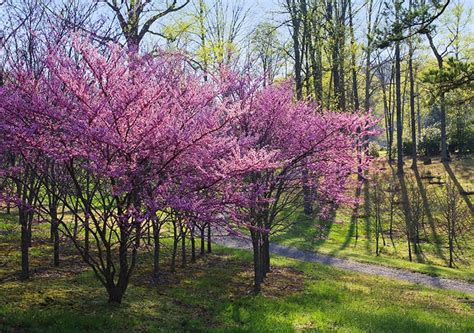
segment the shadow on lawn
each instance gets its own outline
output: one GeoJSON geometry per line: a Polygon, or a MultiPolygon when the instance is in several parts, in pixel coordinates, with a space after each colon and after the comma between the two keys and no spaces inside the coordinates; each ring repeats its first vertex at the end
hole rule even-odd
{"type": "Polygon", "coordinates": [[[443,164],[446,171],[449,176],[452,180],[455,185],[463,198],[465,200],[466,204],[470,210],[472,216],[474,216],[474,207],[469,197],[455,175],[449,164],[450,163],[444,162],[443,164]]]}
{"type": "MultiPolygon", "coordinates": [[[[74,276],[59,276],[53,280],[43,276],[36,276],[28,281],[12,281],[0,286],[0,331],[59,331],[63,332],[108,331],[114,332],[137,331],[203,332],[212,328],[225,327],[237,327],[246,321],[245,317],[252,316],[256,322],[267,315],[263,306],[258,315],[249,311],[255,299],[271,302],[301,292],[305,287],[303,271],[288,267],[274,267],[263,286],[262,295],[257,297],[249,296],[252,286],[252,268],[250,260],[245,260],[232,254],[219,253],[200,257],[196,263],[167,276],[157,285],[151,282],[150,258],[145,255],[140,266],[132,279],[122,304],[118,306],[107,304],[106,292],[90,270],[74,276]]],[[[283,327],[290,324],[282,322],[283,327]]]]}
{"type": "MultiPolygon", "coordinates": [[[[339,251],[343,250],[349,246],[351,240],[355,235],[355,245],[357,244],[358,236],[359,236],[358,231],[358,223],[360,207],[358,202],[352,211],[350,225],[344,241],[338,249],[332,251],[330,255],[336,255],[339,251]]],[[[358,183],[355,193],[355,199],[356,201],[360,200],[362,189],[361,183],[358,183]]]]}
{"type": "Polygon", "coordinates": [[[422,198],[424,208],[426,215],[431,231],[433,239],[433,242],[437,256],[443,260],[447,265],[447,259],[443,252],[442,247],[442,240],[440,236],[439,236],[437,232],[433,215],[429,202],[425,186],[420,176],[418,168],[414,168],[413,171],[416,181],[418,187],[422,198]]]}
{"type": "Polygon", "coordinates": [[[319,247],[326,242],[335,220],[336,216],[336,211],[331,212],[329,218],[322,220],[315,214],[310,217],[301,211],[295,214],[294,221],[286,228],[273,236],[271,240],[277,243],[284,240],[285,245],[298,247],[304,249],[306,243],[309,247],[309,250],[319,247]],[[301,242],[303,237],[304,242],[301,242]]]}

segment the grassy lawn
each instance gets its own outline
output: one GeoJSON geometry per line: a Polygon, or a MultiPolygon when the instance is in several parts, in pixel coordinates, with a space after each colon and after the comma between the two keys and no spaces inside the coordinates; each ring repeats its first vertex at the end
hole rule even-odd
{"type": "MultiPolygon", "coordinates": [[[[166,331],[171,332],[199,331],[230,332],[324,332],[328,331],[351,332],[474,332],[474,295],[433,289],[400,281],[339,270],[335,268],[278,257],[272,257],[273,270],[267,279],[261,295],[252,297],[252,258],[249,252],[228,249],[215,246],[213,254],[198,258],[197,262],[180,269],[174,274],[169,274],[169,242],[165,239],[163,243],[163,278],[157,283],[151,279],[151,256],[148,250],[144,250],[122,305],[118,307],[108,305],[106,292],[88,267],[83,264],[69,243],[62,242],[60,268],[52,268],[52,249],[48,239],[48,224],[35,224],[30,258],[33,277],[25,283],[16,278],[20,265],[19,242],[19,229],[15,216],[0,214],[0,332],[166,331]]],[[[395,247],[388,241],[380,257],[374,255],[374,241],[369,227],[364,224],[365,219],[358,219],[359,238],[356,244],[350,210],[340,210],[332,222],[326,222],[328,233],[324,238],[315,237],[314,221],[299,215],[300,222],[274,239],[281,243],[331,254],[449,277],[473,280],[472,248],[467,249],[464,263],[457,269],[442,267],[443,260],[428,243],[423,246],[425,263],[408,263],[404,239],[394,239],[395,247]]]]}
{"type": "Polygon", "coordinates": [[[149,280],[150,271],[147,258],[143,258],[142,264],[132,281],[123,304],[119,308],[107,305],[105,292],[88,268],[68,263],[61,269],[48,268],[38,273],[28,282],[10,281],[0,283],[0,332],[21,331],[73,332],[88,330],[122,331],[126,330],[149,331],[284,332],[312,330],[317,331],[337,330],[343,332],[382,331],[417,332],[453,331],[465,332],[474,330],[474,314],[472,310],[472,300],[465,295],[445,291],[431,290],[417,285],[342,271],[320,265],[308,264],[293,260],[273,258],[274,271],[264,286],[262,295],[255,297],[250,295],[251,285],[251,266],[249,253],[219,248],[216,253],[199,259],[197,263],[179,271],[174,275],[166,275],[160,283],[155,285],[149,280]]]}
{"type": "Polygon", "coordinates": [[[145,252],[140,258],[140,263],[128,289],[123,304],[119,307],[107,305],[107,294],[89,268],[84,266],[67,244],[63,246],[61,267],[51,268],[51,249],[47,241],[47,225],[35,225],[31,261],[33,276],[28,282],[20,282],[14,277],[19,267],[18,238],[17,225],[3,216],[0,232],[0,332],[163,331],[263,332],[324,331],[357,332],[369,331],[378,332],[466,332],[474,330],[473,295],[437,290],[393,280],[344,271],[324,266],[277,257],[272,258],[273,270],[263,287],[262,295],[251,296],[252,282],[251,254],[247,252],[216,247],[213,254],[198,258],[197,262],[170,274],[166,252],[163,261],[163,278],[158,284],[151,280],[151,255],[145,252]]]}
{"type": "MultiPolygon", "coordinates": [[[[385,231],[386,244],[377,258],[375,254],[375,243],[373,225],[363,214],[364,209],[361,205],[358,218],[352,218],[352,210],[345,208],[339,209],[331,220],[322,222],[306,217],[301,211],[296,213],[293,217],[297,222],[285,231],[274,236],[272,240],[278,243],[299,248],[356,260],[412,270],[438,276],[474,281],[474,252],[472,228],[470,233],[465,234],[464,251],[455,269],[447,267],[447,252],[445,235],[442,230],[427,223],[425,230],[429,241],[421,243],[422,253],[413,263],[408,260],[408,252],[406,240],[400,232],[396,233],[392,243],[385,231]],[[325,231],[322,236],[316,226],[321,223],[325,225],[325,231]],[[442,240],[441,244],[435,245],[434,239],[434,232],[442,240]],[[355,236],[358,232],[357,242],[355,236]]],[[[474,158],[455,159],[451,164],[451,169],[465,191],[472,191],[474,186],[474,158]]],[[[420,163],[419,172],[422,176],[428,172],[435,176],[441,176],[444,181],[449,177],[443,165],[438,161],[434,161],[432,165],[425,166],[420,163]]],[[[434,219],[439,218],[439,213],[430,207],[434,219]]],[[[412,173],[407,162],[406,172],[410,177],[412,173]]],[[[435,187],[423,181],[424,186],[435,187]]],[[[473,196],[463,198],[469,201],[473,196]]]]}

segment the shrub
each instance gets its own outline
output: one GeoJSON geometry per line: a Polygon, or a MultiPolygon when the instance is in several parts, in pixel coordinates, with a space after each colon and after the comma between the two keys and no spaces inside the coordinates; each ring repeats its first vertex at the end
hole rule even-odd
{"type": "Polygon", "coordinates": [[[448,133],[448,148],[451,153],[457,152],[461,153],[474,152],[474,124],[470,124],[470,126],[464,126],[460,128],[450,128],[450,131],[448,133]]]}
{"type": "Polygon", "coordinates": [[[403,142],[403,155],[406,156],[411,156],[412,154],[413,145],[412,141],[407,141],[403,142]]]}
{"type": "Polygon", "coordinates": [[[375,142],[370,142],[368,148],[369,156],[374,157],[379,157],[379,152],[381,149],[380,145],[375,142]]]}
{"type": "Polygon", "coordinates": [[[419,146],[420,152],[427,156],[437,155],[440,154],[441,132],[439,128],[434,126],[431,126],[424,129],[422,135],[421,141],[419,146]]]}

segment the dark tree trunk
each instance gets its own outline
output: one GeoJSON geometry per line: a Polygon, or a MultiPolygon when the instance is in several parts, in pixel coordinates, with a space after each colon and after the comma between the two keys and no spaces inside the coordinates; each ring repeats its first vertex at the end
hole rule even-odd
{"type": "Polygon", "coordinates": [[[300,25],[301,23],[300,14],[296,4],[293,3],[291,6],[291,16],[293,28],[292,35],[294,55],[294,71],[295,75],[296,95],[297,99],[300,100],[303,98],[303,84],[302,75],[303,63],[302,58],[303,52],[301,52],[300,40],[299,39],[300,25]]]}
{"type": "Polygon", "coordinates": [[[153,265],[153,276],[155,279],[160,277],[160,226],[158,222],[156,221],[152,221],[153,231],[154,248],[153,265]]]}
{"type": "Polygon", "coordinates": [[[29,235],[28,229],[27,214],[24,209],[25,208],[19,207],[19,220],[21,227],[21,280],[25,280],[29,278],[29,235]]]}
{"type": "Polygon", "coordinates": [[[270,248],[269,235],[265,233],[262,237],[263,241],[262,249],[263,265],[262,267],[264,276],[266,277],[266,274],[270,272],[270,248]]]}
{"type": "Polygon", "coordinates": [[[151,245],[151,230],[152,226],[151,226],[150,222],[147,222],[147,235],[146,237],[147,241],[147,245],[151,245]]]}
{"type": "Polygon", "coordinates": [[[353,23],[352,0],[348,0],[349,10],[349,25],[351,41],[350,40],[351,48],[351,58],[352,80],[352,86],[353,106],[354,110],[359,110],[360,106],[358,90],[357,72],[356,65],[357,67],[356,58],[356,53],[355,42],[356,44],[354,33],[353,23]]]}
{"type": "Polygon", "coordinates": [[[210,253],[212,252],[211,239],[211,225],[209,222],[207,225],[207,252],[210,253]]]}
{"type": "Polygon", "coordinates": [[[205,228],[203,225],[200,229],[200,254],[203,255],[205,254],[205,228]]]}
{"type": "Polygon", "coordinates": [[[32,225],[34,217],[34,212],[32,211],[27,213],[27,223],[28,241],[28,247],[32,247],[32,225]]]}
{"type": "Polygon", "coordinates": [[[261,289],[262,276],[261,257],[261,247],[260,236],[259,232],[252,231],[252,244],[253,250],[254,272],[254,293],[256,294],[260,293],[261,289]]]}
{"type": "MultiPolygon", "coordinates": [[[[414,52],[412,39],[409,43],[408,66],[410,86],[410,111],[412,146],[412,164],[411,168],[413,169],[417,168],[417,142],[416,123],[415,100],[415,85],[413,63],[413,52],[414,52]]],[[[409,4],[411,9],[412,5],[412,1],[410,0],[409,4]]]]}
{"type": "Polygon", "coordinates": [[[186,234],[182,229],[181,234],[181,267],[185,268],[187,263],[186,254],[186,234]]]}
{"type": "Polygon", "coordinates": [[[191,231],[190,237],[191,245],[191,262],[193,262],[193,264],[196,260],[195,240],[194,234],[195,232],[195,227],[193,224],[191,231]]]}
{"type": "MultiPolygon", "coordinates": [[[[58,227],[59,229],[59,223],[57,211],[57,206],[53,203],[51,203],[49,207],[51,220],[51,235],[53,246],[53,264],[55,267],[59,266],[59,232],[58,227]]],[[[55,200],[52,198],[50,198],[50,200],[55,200]]]]}
{"type": "Polygon", "coordinates": [[[107,288],[108,294],[109,295],[108,302],[110,304],[121,304],[124,292],[123,292],[119,286],[115,286],[113,287],[107,288]]]}
{"type": "Polygon", "coordinates": [[[176,223],[177,222],[173,221],[173,246],[171,260],[171,266],[170,268],[171,272],[175,272],[176,270],[176,259],[178,244],[179,239],[178,236],[177,232],[176,223]]]}
{"type": "Polygon", "coordinates": [[[89,223],[89,219],[90,218],[86,217],[85,222],[85,234],[84,247],[84,251],[85,257],[89,257],[90,239],[89,223]]]}
{"type": "MultiPolygon", "coordinates": [[[[442,161],[448,161],[450,160],[447,147],[446,120],[446,104],[445,93],[441,91],[440,96],[440,108],[441,142],[441,155],[442,161]]],[[[432,37],[430,33],[426,34],[431,48],[437,60],[438,68],[441,72],[444,66],[444,60],[442,55],[438,51],[435,45],[432,37]]]]}
{"type": "Polygon", "coordinates": [[[397,174],[404,174],[403,165],[403,133],[402,110],[401,90],[401,86],[400,51],[400,42],[397,41],[395,48],[395,66],[396,104],[396,112],[397,118],[396,122],[397,128],[397,174]]]}
{"type": "Polygon", "coordinates": [[[58,230],[59,224],[57,220],[53,221],[55,222],[51,222],[54,224],[53,231],[53,239],[54,237],[53,246],[53,263],[55,267],[58,267],[60,262],[59,261],[59,236],[59,228],[58,230]]]}

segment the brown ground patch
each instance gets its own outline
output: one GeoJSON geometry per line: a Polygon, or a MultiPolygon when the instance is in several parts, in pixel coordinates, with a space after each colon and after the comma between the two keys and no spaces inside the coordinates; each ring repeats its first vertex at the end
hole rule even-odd
{"type": "Polygon", "coordinates": [[[289,267],[278,267],[273,269],[267,276],[264,282],[262,290],[263,295],[270,297],[282,297],[294,294],[303,291],[305,283],[305,277],[303,272],[293,268],[289,267]]]}

